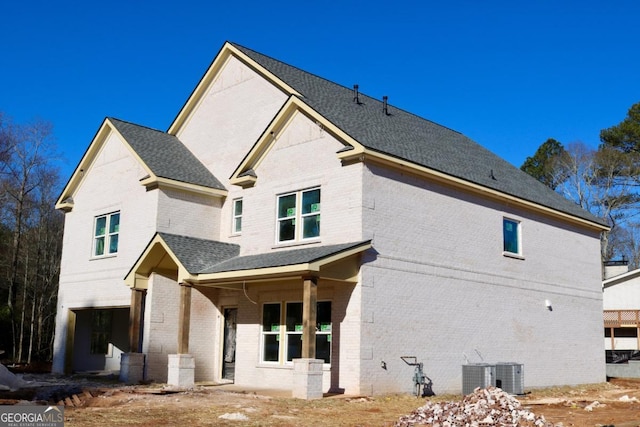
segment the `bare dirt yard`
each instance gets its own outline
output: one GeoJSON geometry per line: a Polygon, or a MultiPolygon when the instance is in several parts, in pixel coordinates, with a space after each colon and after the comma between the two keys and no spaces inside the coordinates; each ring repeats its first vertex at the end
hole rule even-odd
{"type": "MultiPolygon", "coordinates": [[[[409,395],[395,395],[366,397],[335,395],[312,401],[293,399],[274,391],[241,389],[234,386],[200,385],[190,390],[169,390],[160,385],[124,386],[113,381],[99,381],[83,379],[67,380],[64,392],[46,393],[39,391],[34,398],[38,403],[65,401],[65,426],[149,426],[381,426],[430,426],[438,423],[400,423],[400,418],[411,419],[411,414],[425,404],[431,407],[445,408],[461,403],[463,396],[451,395],[420,398],[409,395]]],[[[549,388],[529,391],[523,396],[508,397],[518,401],[519,411],[530,412],[538,419],[543,418],[547,423],[521,422],[515,425],[567,426],[608,426],[625,427],[640,426],[640,380],[613,379],[606,383],[574,387],[549,388]]],[[[28,393],[24,391],[0,394],[0,404],[24,403],[28,393]]],[[[500,423],[494,415],[495,421],[477,419],[468,425],[514,425],[500,423]]],[[[440,422],[440,426],[466,425],[440,422]]]]}

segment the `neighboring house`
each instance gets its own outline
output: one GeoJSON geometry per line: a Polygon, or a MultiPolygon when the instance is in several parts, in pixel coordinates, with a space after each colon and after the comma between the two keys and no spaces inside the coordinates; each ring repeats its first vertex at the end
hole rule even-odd
{"type": "Polygon", "coordinates": [[[363,394],[412,391],[413,370],[400,357],[413,356],[422,363],[436,393],[461,391],[462,365],[471,362],[522,362],[528,387],[605,381],[602,345],[602,303],[599,235],[607,225],[463,135],[439,125],[236,44],[226,42],[166,133],[110,118],[105,120],[56,203],[66,214],[53,371],[120,370],[124,380],[146,379],[187,386],[196,381],[235,381],[238,385],[313,390],[363,394]]]}
{"type": "Polygon", "coordinates": [[[605,349],[607,353],[607,361],[613,361],[620,359],[625,359],[640,349],[640,269],[628,271],[627,261],[618,261],[605,264],[605,279],[603,283],[603,294],[605,349]]]}

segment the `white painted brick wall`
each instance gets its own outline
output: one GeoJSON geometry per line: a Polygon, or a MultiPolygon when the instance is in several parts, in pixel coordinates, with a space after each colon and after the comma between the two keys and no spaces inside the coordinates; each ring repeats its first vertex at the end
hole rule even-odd
{"type": "Polygon", "coordinates": [[[325,131],[321,131],[317,125],[301,114],[297,114],[279,138],[257,169],[258,180],[255,187],[246,189],[232,188],[224,208],[222,231],[223,238],[231,226],[231,201],[238,197],[243,197],[243,228],[241,236],[228,240],[241,245],[242,254],[266,253],[276,246],[276,209],[277,195],[317,186],[321,187],[321,230],[320,242],[324,245],[357,241],[362,240],[360,212],[362,202],[359,190],[361,179],[361,165],[342,166],[335,153],[344,146],[325,131]]]}
{"type": "Polygon", "coordinates": [[[214,198],[207,196],[187,193],[169,189],[164,189],[159,192],[158,204],[157,231],[206,239],[218,239],[220,234],[220,209],[223,201],[219,198],[214,198]]]}
{"type": "Polygon", "coordinates": [[[404,364],[400,356],[415,356],[425,364],[425,372],[433,380],[435,393],[461,391],[461,365],[467,362],[523,362],[526,387],[599,382],[605,379],[602,340],[602,302],[600,288],[599,243],[597,234],[583,230],[577,234],[574,227],[511,207],[397,174],[371,168],[365,179],[365,191],[376,196],[364,213],[365,234],[374,237],[374,248],[378,253],[376,260],[363,266],[362,307],[361,380],[365,389],[371,383],[372,392],[411,391],[413,368],[404,364]],[[522,221],[524,261],[502,256],[502,219],[504,214],[522,221]],[[552,301],[553,311],[547,311],[545,299],[552,301]],[[387,370],[381,369],[381,360],[387,363],[387,370]],[[370,348],[373,356],[367,359],[370,348]]]}
{"type": "Polygon", "coordinates": [[[177,136],[214,174],[226,186],[227,180],[285,101],[286,97],[283,93],[232,56],[177,136]]]}
{"type": "Polygon", "coordinates": [[[53,372],[62,372],[64,368],[67,317],[69,309],[91,307],[130,306],[130,290],[124,284],[123,279],[154,233],[157,201],[157,191],[147,192],[138,182],[146,174],[117,136],[112,134],[107,139],[93,164],[84,173],[84,178],[74,197],[74,209],[65,215],[65,231],[63,243],[54,350],[53,372]],[[94,217],[116,211],[121,211],[118,256],[97,259],[92,257],[92,246],[94,217]]]}

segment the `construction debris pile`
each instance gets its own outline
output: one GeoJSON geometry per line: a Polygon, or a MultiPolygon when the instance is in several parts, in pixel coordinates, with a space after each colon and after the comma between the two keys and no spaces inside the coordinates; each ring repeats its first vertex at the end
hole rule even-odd
{"type": "Polygon", "coordinates": [[[519,401],[499,388],[490,387],[485,389],[476,388],[474,392],[464,397],[463,401],[435,402],[429,402],[409,415],[403,416],[395,423],[396,427],[430,426],[439,427],[453,427],[463,426],[467,427],[494,426],[552,427],[553,424],[525,409],[522,409],[519,401]]]}

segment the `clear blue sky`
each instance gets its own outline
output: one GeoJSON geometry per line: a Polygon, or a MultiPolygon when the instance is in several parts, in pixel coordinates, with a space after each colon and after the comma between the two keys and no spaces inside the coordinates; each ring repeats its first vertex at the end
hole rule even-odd
{"type": "Polygon", "coordinates": [[[518,166],[550,136],[565,144],[580,141],[597,147],[600,130],[621,122],[631,105],[640,101],[640,3],[636,0],[598,1],[489,1],[343,1],[339,2],[271,1],[152,1],[107,1],[4,1],[0,29],[0,111],[22,123],[38,118],[53,122],[58,147],[66,159],[62,167],[65,180],[70,175],[106,115],[162,130],[166,130],[224,42],[233,41],[351,88],[357,82],[364,93],[379,98],[388,94],[389,103],[461,132],[518,166]]]}

